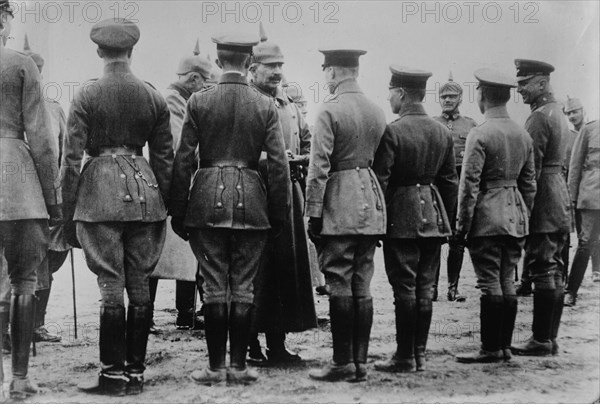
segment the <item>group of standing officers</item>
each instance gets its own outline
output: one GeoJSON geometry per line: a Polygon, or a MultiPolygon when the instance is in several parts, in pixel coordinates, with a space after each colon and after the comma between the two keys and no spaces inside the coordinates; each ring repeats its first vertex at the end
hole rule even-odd
{"type": "MultiPolygon", "coordinates": [[[[205,332],[209,364],[190,376],[200,384],[251,383],[259,379],[256,370],[246,366],[248,347],[260,331],[266,333],[267,358],[259,351],[253,359],[289,363],[302,360],[285,348],[285,333],[317,326],[310,280],[307,233],[317,249],[318,261],[331,293],[329,300],[333,351],[332,362],[308,374],[319,381],[366,380],[369,339],[373,320],[373,301],[370,291],[376,245],[382,239],[385,267],[394,295],[397,348],[388,360],[374,364],[379,371],[400,372],[426,369],[425,355],[442,244],[450,237],[448,300],[463,300],[457,288],[464,247],[469,248],[481,291],[481,350],[456,357],[461,363],[508,361],[512,354],[543,355],[557,353],[557,338],[563,304],[563,263],[561,254],[571,228],[571,200],[562,170],[569,131],[562,110],[551,94],[550,74],[555,68],[544,62],[516,59],[517,81],[491,69],[477,69],[479,107],[486,120],[480,125],[458,113],[462,90],[453,80],[442,88],[443,116],[430,119],[422,105],[430,72],[390,65],[389,103],[399,119],[387,125],[383,111],[365,96],[358,85],[359,57],[367,52],[355,49],[323,49],[323,71],[331,94],[319,110],[314,127],[310,131],[299,108],[281,87],[284,58],[280,48],[262,35],[261,40],[231,33],[215,36],[220,77],[217,82],[210,62],[197,56],[182,64],[177,73],[180,80],[170,87],[180,95],[167,102],[154,87],[131,74],[131,53],[141,34],[136,24],[121,18],[96,23],[89,34],[104,62],[104,76],[90,81],[75,95],[69,114],[59,176],[58,149],[47,126],[48,117],[39,92],[40,76],[30,56],[1,47],[3,101],[0,140],[2,161],[17,161],[30,170],[1,185],[0,235],[12,288],[11,327],[13,339],[11,398],[25,397],[37,393],[27,374],[36,273],[48,250],[48,225],[64,223],[64,237],[69,244],[83,249],[88,267],[97,275],[101,297],[99,346],[101,367],[98,378],[80,388],[86,392],[113,395],[138,394],[143,390],[146,349],[154,309],[148,281],[159,261],[167,235],[166,220],[170,215],[172,231],[191,246],[203,280],[205,332]],[[523,248],[535,290],[531,339],[516,347],[511,344],[518,304],[512,278],[523,248]],[[506,104],[516,86],[532,111],[524,130],[507,116],[506,104]],[[173,130],[173,114],[179,116],[177,133],[173,130]]],[[[598,173],[598,157],[585,157],[586,148],[598,150],[598,124],[587,125],[576,145],[579,177],[598,173]]],[[[0,2],[4,38],[13,16],[9,4],[0,2]]],[[[598,239],[598,214],[595,210],[593,233],[588,240],[598,239]]],[[[589,209],[580,192],[577,207],[589,209]]]]}

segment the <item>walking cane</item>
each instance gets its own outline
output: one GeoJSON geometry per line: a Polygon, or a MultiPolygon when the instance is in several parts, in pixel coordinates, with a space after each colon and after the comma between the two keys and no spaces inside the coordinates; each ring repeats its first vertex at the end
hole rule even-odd
{"type": "Polygon", "coordinates": [[[74,261],[73,249],[70,249],[70,260],[71,264],[72,280],[72,288],[73,304],[74,326],[74,335],[75,339],[78,339],[77,316],[76,305],[75,278],[75,274],[74,261]]]}

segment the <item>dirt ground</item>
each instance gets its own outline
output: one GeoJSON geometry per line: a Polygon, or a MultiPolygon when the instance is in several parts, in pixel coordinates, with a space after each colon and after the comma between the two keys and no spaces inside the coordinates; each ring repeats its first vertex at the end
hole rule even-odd
{"type": "MultiPolygon", "coordinates": [[[[471,365],[456,363],[453,357],[456,353],[479,349],[479,296],[470,260],[466,258],[460,290],[468,299],[463,303],[447,302],[444,293],[434,307],[433,320],[429,338],[427,371],[395,375],[372,370],[374,361],[386,358],[393,352],[395,343],[392,292],[385,275],[381,250],[376,254],[376,272],[372,286],[375,309],[369,359],[370,373],[368,382],[356,384],[346,382],[322,383],[308,379],[308,369],[324,364],[331,356],[331,339],[328,325],[304,333],[288,335],[288,347],[297,352],[306,360],[301,367],[260,369],[261,380],[253,386],[222,386],[206,387],[195,384],[189,377],[191,371],[207,364],[207,353],[203,333],[175,330],[174,281],[160,281],[154,317],[164,332],[149,339],[145,389],[141,395],[118,398],[85,395],[77,391],[76,384],[96,377],[98,362],[98,325],[99,295],[94,276],[86,269],[81,250],[75,251],[78,322],[78,339],[74,338],[70,261],[56,274],[47,319],[49,331],[61,333],[63,340],[61,344],[37,344],[37,356],[30,360],[30,374],[43,391],[28,402],[53,403],[57,402],[166,403],[414,403],[598,403],[600,375],[599,371],[600,283],[591,283],[589,269],[581,289],[577,307],[565,308],[559,339],[560,354],[554,357],[536,358],[515,357],[511,363],[471,365]]],[[[519,299],[519,311],[514,339],[519,342],[529,337],[532,314],[532,297],[519,299]]],[[[318,316],[327,316],[327,299],[315,295],[318,316]]],[[[10,381],[9,357],[5,355],[5,370],[10,381]]],[[[444,265],[440,282],[445,285],[446,279],[444,265]]]]}

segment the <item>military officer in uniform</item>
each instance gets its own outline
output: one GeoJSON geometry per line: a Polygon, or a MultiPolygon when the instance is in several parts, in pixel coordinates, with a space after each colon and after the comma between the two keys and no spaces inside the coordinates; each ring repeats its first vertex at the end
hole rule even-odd
{"type": "MultiPolygon", "coordinates": [[[[38,272],[38,281],[36,293],[36,315],[34,333],[34,340],[37,342],[61,342],[61,336],[50,333],[45,327],[45,319],[46,311],[50,295],[53,278],[53,274],[60,269],[67,257],[70,247],[64,238],[63,225],[58,226],[54,226],[50,228],[50,241],[48,253],[38,272]]],[[[45,105],[50,116],[53,138],[57,144],[59,169],[62,156],[62,146],[66,131],[66,117],[62,108],[58,102],[52,99],[44,98],[45,105]]],[[[36,64],[41,75],[45,62],[43,57],[37,53],[32,51],[30,47],[27,35],[25,37],[24,52],[30,56],[36,64]]]]}
{"type": "Polygon", "coordinates": [[[383,194],[371,167],[376,149],[385,129],[384,112],[365,96],[358,85],[359,59],[367,51],[351,49],[320,49],[324,56],[323,70],[332,96],[326,100],[317,115],[312,140],[306,195],[306,214],[309,218],[309,233],[317,248],[320,266],[331,289],[329,304],[333,345],[333,361],[323,368],[310,370],[310,377],[319,380],[333,381],[353,377],[358,381],[366,380],[367,374],[366,362],[373,315],[373,301],[370,291],[370,284],[374,271],[373,258],[377,241],[385,233],[386,217],[383,194]]]}
{"type": "Polygon", "coordinates": [[[530,220],[529,234],[526,240],[524,264],[527,268],[534,284],[533,321],[532,325],[533,337],[526,342],[512,347],[513,354],[539,356],[559,353],[556,339],[562,314],[564,290],[562,252],[571,228],[570,202],[565,179],[563,173],[563,166],[569,134],[567,123],[560,106],[554,98],[550,85],[550,74],[555,68],[550,64],[534,60],[516,59],[518,91],[523,98],[524,103],[529,104],[532,111],[525,124],[525,128],[532,138],[536,171],[537,191],[530,220]]]}
{"type": "MultiPolygon", "coordinates": [[[[176,325],[177,329],[188,329],[194,327],[200,327],[199,319],[194,317],[194,302],[197,285],[195,279],[197,275],[197,262],[187,243],[179,238],[171,229],[167,229],[165,246],[150,283],[152,300],[154,302],[158,280],[157,276],[176,279],[175,299],[177,312],[176,325]]],[[[165,94],[165,98],[170,112],[170,125],[173,138],[173,145],[175,149],[179,143],[187,102],[192,94],[205,88],[206,81],[210,79],[213,66],[207,58],[200,56],[199,45],[197,41],[193,55],[182,58],[179,62],[176,73],[179,79],[169,85],[165,94]]],[[[201,285],[201,278],[198,283],[201,285]]]]}
{"type": "MultiPolygon", "coordinates": [[[[28,378],[29,351],[32,338],[35,306],[36,273],[46,256],[49,242],[49,225],[59,225],[62,221],[62,206],[58,162],[58,150],[52,134],[50,119],[43,100],[40,74],[33,60],[27,54],[4,48],[5,43],[10,34],[13,12],[9,2],[2,0],[0,4],[0,83],[3,98],[0,104],[0,160],[3,178],[0,194],[0,255],[4,255],[12,293],[10,300],[10,312],[12,351],[12,379],[9,389],[11,399],[19,400],[37,393],[37,387],[28,378]]],[[[5,315],[0,315],[0,324],[6,321],[5,315]]],[[[3,303],[0,310],[5,311],[7,307],[3,303]]],[[[4,373],[0,370],[0,382],[4,373]]],[[[4,393],[0,387],[0,397],[4,393]]]]}
{"type": "Polygon", "coordinates": [[[459,186],[457,236],[458,240],[466,240],[477,278],[477,287],[481,290],[480,311],[481,349],[473,353],[456,355],[457,362],[470,363],[486,363],[511,359],[510,347],[517,311],[517,300],[513,279],[514,269],[520,259],[529,225],[529,214],[532,208],[536,190],[535,170],[532,141],[528,133],[508,116],[506,105],[511,96],[511,88],[516,87],[515,80],[491,69],[484,68],[473,72],[478,82],[477,102],[486,121],[470,131],[467,140],[459,186]]]}
{"type": "Polygon", "coordinates": [[[248,85],[247,75],[252,47],[258,44],[258,40],[231,33],[211,38],[217,45],[218,63],[223,71],[219,83],[213,88],[193,94],[188,101],[180,144],[176,154],[170,208],[173,230],[184,239],[189,238],[191,247],[199,262],[201,273],[205,280],[205,302],[204,307],[205,333],[209,357],[209,367],[193,372],[191,376],[197,382],[210,385],[228,380],[233,383],[251,383],[258,379],[256,370],[245,367],[253,307],[253,285],[270,227],[277,235],[287,217],[289,200],[288,192],[289,170],[278,113],[273,100],[248,85]],[[258,163],[263,149],[267,154],[268,174],[267,186],[258,171],[258,163]],[[228,333],[230,345],[230,367],[226,368],[226,348],[228,333]],[[195,162],[198,147],[199,165],[195,162]],[[194,182],[190,190],[192,175],[194,182]]]}
{"type": "Polygon", "coordinates": [[[62,169],[63,191],[70,243],[82,245],[88,267],[97,277],[101,298],[99,341],[101,368],[98,379],[87,385],[80,385],[80,389],[89,393],[115,395],[138,394],[143,390],[146,351],[152,308],[149,292],[149,278],[159,259],[165,238],[165,223],[173,160],[172,136],[169,125],[169,112],[165,100],[155,88],[133,75],[130,67],[132,51],[140,36],[140,31],[134,23],[125,19],[108,19],[99,22],[92,27],[90,38],[98,46],[97,53],[104,63],[104,73],[101,78],[87,82],[74,97],[68,119],[68,132],[65,142],[62,169]],[[149,150],[149,162],[143,157],[142,149],[147,143],[149,150]],[[128,297],[127,314],[124,304],[124,288],[128,297]],[[76,225],[76,239],[73,233],[73,221],[76,225]]]}
{"type": "Polygon", "coordinates": [[[594,121],[585,125],[578,136],[573,147],[570,163],[568,184],[573,204],[579,217],[579,241],[571,269],[566,290],[564,305],[570,307],[576,304],[578,290],[582,281],[591,255],[600,253],[600,201],[598,197],[600,193],[600,126],[598,121],[594,121]]]}
{"type": "Polygon", "coordinates": [[[440,255],[440,248],[446,237],[452,234],[449,216],[455,208],[458,186],[453,141],[449,130],[427,115],[422,104],[426,91],[427,80],[432,74],[426,71],[409,69],[393,64],[390,68],[392,75],[389,87],[389,101],[393,112],[400,117],[388,126],[375,156],[373,167],[385,194],[388,216],[387,234],[383,244],[386,273],[394,294],[397,349],[390,359],[374,364],[377,370],[392,372],[405,372],[413,370],[422,371],[425,367],[425,352],[432,315],[432,286],[440,255]]]}
{"type": "MultiPolygon", "coordinates": [[[[467,136],[470,130],[477,125],[472,118],[462,115],[459,110],[462,100],[463,90],[459,83],[454,81],[451,74],[448,81],[441,86],[439,92],[440,104],[442,108],[442,115],[432,118],[441,123],[449,129],[452,135],[454,144],[456,168],[458,176],[460,176],[462,163],[465,150],[465,145],[467,136]]],[[[463,259],[465,246],[457,242],[455,236],[450,236],[448,239],[449,248],[447,262],[448,286],[447,299],[451,301],[463,302],[467,299],[458,292],[458,285],[463,259]]],[[[433,290],[433,300],[437,301],[440,266],[436,270],[435,284],[433,290]]],[[[456,222],[456,210],[453,210],[449,217],[452,229],[454,230],[456,222]]]]}

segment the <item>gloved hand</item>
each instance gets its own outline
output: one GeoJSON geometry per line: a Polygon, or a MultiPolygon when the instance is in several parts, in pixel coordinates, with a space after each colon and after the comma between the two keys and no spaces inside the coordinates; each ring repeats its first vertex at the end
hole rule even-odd
{"type": "Polygon", "coordinates": [[[189,234],[187,229],[184,224],[184,221],[185,217],[183,216],[173,216],[171,220],[171,226],[174,232],[181,238],[185,241],[189,241],[189,234]]]}
{"type": "Polygon", "coordinates": [[[57,204],[55,205],[51,205],[47,206],[47,210],[49,215],[49,226],[52,227],[57,226],[64,223],[63,210],[63,205],[61,204],[57,204]]]}
{"type": "Polygon", "coordinates": [[[71,219],[64,222],[63,230],[63,234],[65,239],[68,244],[74,248],[82,248],[77,238],[76,231],[76,226],[75,222],[71,219]]]}
{"type": "Polygon", "coordinates": [[[323,225],[323,219],[319,217],[310,217],[308,223],[308,227],[307,231],[310,239],[316,246],[322,239],[321,233],[323,225]]]}

